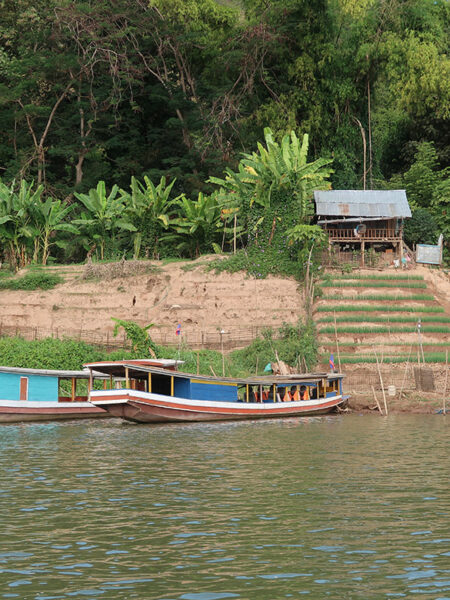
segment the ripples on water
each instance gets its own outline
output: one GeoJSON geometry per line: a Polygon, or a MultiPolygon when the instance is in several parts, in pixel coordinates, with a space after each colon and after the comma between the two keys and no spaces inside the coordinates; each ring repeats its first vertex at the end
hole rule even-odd
{"type": "Polygon", "coordinates": [[[0,430],[1,469],[0,488],[1,539],[0,552],[0,598],[52,600],[70,598],[188,600],[311,598],[412,598],[442,600],[450,598],[449,460],[446,418],[441,416],[399,417],[349,416],[228,423],[155,426],[133,426],[115,420],[2,426],[0,430]]]}

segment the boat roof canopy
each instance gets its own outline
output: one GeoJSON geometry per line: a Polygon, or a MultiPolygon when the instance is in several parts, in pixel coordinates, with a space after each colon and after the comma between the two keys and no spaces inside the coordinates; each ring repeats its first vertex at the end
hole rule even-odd
{"type": "MultiPolygon", "coordinates": [[[[0,373],[8,373],[28,375],[49,376],[57,377],[61,379],[62,378],[89,379],[91,375],[90,370],[86,368],[86,369],[78,371],[66,370],[37,369],[16,367],[0,366],[0,373]]],[[[93,370],[92,377],[105,379],[107,377],[105,373],[93,370]]]]}
{"type": "Polygon", "coordinates": [[[125,367],[128,367],[130,376],[133,369],[140,371],[147,368],[150,369],[157,368],[172,372],[177,369],[177,365],[184,364],[184,361],[172,359],[127,359],[129,360],[109,361],[90,363],[85,363],[84,368],[93,369],[100,372],[119,377],[123,376],[125,367]]]}
{"type": "MultiPolygon", "coordinates": [[[[261,385],[265,386],[273,384],[282,385],[293,385],[297,382],[307,382],[311,383],[318,382],[324,379],[335,379],[344,378],[343,374],[331,372],[323,372],[282,375],[255,376],[247,378],[239,378],[217,377],[194,374],[171,370],[148,363],[162,363],[163,359],[152,361],[120,361],[97,363],[91,363],[84,365],[89,368],[93,368],[106,374],[123,378],[125,368],[128,368],[128,374],[130,378],[139,379],[146,379],[149,372],[156,375],[173,376],[186,379],[193,379],[213,383],[219,381],[223,381],[240,385],[261,385]]],[[[163,361],[171,365],[181,364],[180,361],[170,360],[163,361]]]]}

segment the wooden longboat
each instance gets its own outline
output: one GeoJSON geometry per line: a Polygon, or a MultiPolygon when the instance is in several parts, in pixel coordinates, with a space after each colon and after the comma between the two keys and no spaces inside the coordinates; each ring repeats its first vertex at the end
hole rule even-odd
{"type": "Polygon", "coordinates": [[[240,379],[194,375],[176,370],[176,361],[168,361],[164,369],[155,365],[156,361],[144,360],[94,363],[84,365],[89,369],[94,369],[113,378],[120,377],[126,386],[113,389],[91,390],[90,400],[94,406],[104,409],[114,416],[130,421],[142,423],[154,423],[180,421],[214,421],[319,415],[328,413],[345,403],[348,397],[343,394],[342,387],[343,374],[326,372],[280,376],[265,376],[240,379]]]}
{"type": "Polygon", "coordinates": [[[106,376],[89,370],[72,371],[36,369],[0,366],[0,423],[12,423],[26,421],[49,421],[65,419],[93,418],[111,416],[106,412],[88,401],[88,392],[92,385],[94,379],[106,380],[106,376]],[[86,381],[84,395],[78,395],[77,390],[77,384],[81,379],[86,381]]]}

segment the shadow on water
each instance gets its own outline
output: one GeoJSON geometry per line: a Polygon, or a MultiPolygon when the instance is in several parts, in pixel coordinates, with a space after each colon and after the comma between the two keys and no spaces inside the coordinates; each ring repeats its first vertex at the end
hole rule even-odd
{"type": "Polygon", "coordinates": [[[436,416],[375,417],[351,415],[234,422],[139,426],[112,420],[12,425],[1,429],[0,513],[2,517],[2,544],[0,552],[0,597],[44,600],[74,598],[189,600],[298,598],[389,598],[418,596],[422,599],[450,598],[449,466],[447,420],[436,416]]]}

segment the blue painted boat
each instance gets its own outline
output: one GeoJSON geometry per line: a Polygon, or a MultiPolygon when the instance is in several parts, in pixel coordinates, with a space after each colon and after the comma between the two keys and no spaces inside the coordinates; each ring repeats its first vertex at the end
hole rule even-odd
{"type": "Polygon", "coordinates": [[[82,418],[104,417],[109,415],[103,409],[93,406],[88,400],[88,390],[93,384],[93,379],[100,379],[105,380],[105,376],[88,370],[73,371],[35,369],[0,366],[0,422],[6,422],[37,421],[82,418]],[[84,393],[80,395],[77,390],[77,384],[81,379],[86,381],[84,393]]]}
{"type": "Polygon", "coordinates": [[[147,360],[88,363],[87,368],[115,378],[120,377],[122,381],[121,387],[91,391],[90,400],[96,407],[104,409],[114,416],[130,421],[145,423],[180,421],[204,421],[267,418],[318,415],[329,413],[345,403],[348,397],[343,394],[342,386],[343,374],[331,372],[255,377],[243,379],[221,378],[195,375],[178,371],[176,361],[165,361],[163,368],[157,361],[147,360]]]}

